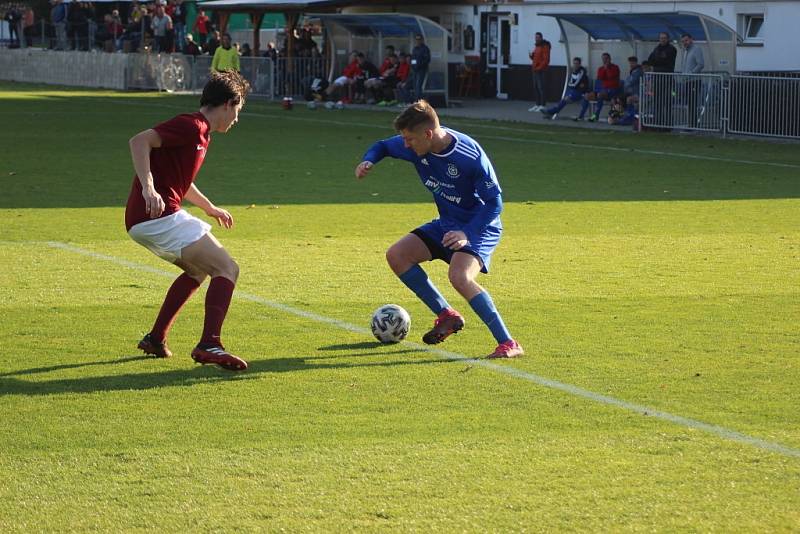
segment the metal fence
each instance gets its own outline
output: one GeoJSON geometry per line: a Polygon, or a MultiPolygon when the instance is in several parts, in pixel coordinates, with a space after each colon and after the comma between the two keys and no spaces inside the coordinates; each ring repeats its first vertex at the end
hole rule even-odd
{"type": "MultiPolygon", "coordinates": [[[[25,49],[0,49],[0,79],[24,82],[43,83],[124,89],[155,90],[173,92],[201,92],[211,72],[212,57],[206,55],[194,56],[179,54],[161,54],[153,52],[120,54],[111,54],[98,51],[87,52],[73,51],[67,52],[29,48],[25,49]]],[[[280,58],[275,61],[265,57],[240,57],[240,72],[250,82],[253,95],[268,98],[280,98],[284,96],[302,97],[314,77],[327,78],[325,61],[321,58],[280,58]]]]}
{"type": "Polygon", "coordinates": [[[800,138],[800,78],[790,77],[734,76],[731,80],[728,99],[729,114],[726,126],[727,131],[732,133],[776,137],[787,137],[800,138]]]}
{"type": "Polygon", "coordinates": [[[790,138],[800,138],[800,78],[785,76],[750,76],[719,74],[702,74],[646,73],[640,86],[639,105],[640,123],[642,127],[693,130],[711,132],[790,138]]]}

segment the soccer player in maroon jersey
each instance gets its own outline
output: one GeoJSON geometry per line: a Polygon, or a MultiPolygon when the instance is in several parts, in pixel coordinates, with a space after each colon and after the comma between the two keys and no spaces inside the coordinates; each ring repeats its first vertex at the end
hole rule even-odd
{"type": "Polygon", "coordinates": [[[220,337],[222,325],[230,303],[240,268],[210,231],[211,226],[182,209],[181,202],[185,199],[199,208],[225,228],[233,226],[233,218],[229,212],[215,205],[192,183],[204,160],[213,132],[226,132],[235,124],[249,89],[249,83],[237,72],[227,71],[212,74],[203,91],[198,112],[180,115],[136,135],[129,142],[134,168],[136,172],[126,208],[125,225],[131,238],[165,260],[173,263],[184,271],[170,287],[152,329],[137,345],[146,353],[166,358],[172,355],[166,343],[167,334],[182,306],[194,293],[207,276],[211,279],[206,295],[203,333],[199,343],[190,354],[194,361],[203,364],[216,364],[228,370],[240,371],[247,368],[247,363],[224,349],[220,337]]]}

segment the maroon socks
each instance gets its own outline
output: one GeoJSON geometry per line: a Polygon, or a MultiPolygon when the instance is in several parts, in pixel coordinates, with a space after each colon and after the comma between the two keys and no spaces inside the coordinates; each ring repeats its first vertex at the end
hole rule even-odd
{"type": "Polygon", "coordinates": [[[152,329],[151,334],[154,341],[159,342],[163,342],[177,315],[180,310],[185,303],[194,293],[201,284],[183,272],[175,281],[169,289],[152,329]]]}
{"type": "Polygon", "coordinates": [[[222,346],[220,337],[222,325],[226,316],[235,286],[235,283],[226,278],[219,276],[212,278],[206,295],[205,308],[205,316],[204,327],[202,337],[200,343],[205,343],[222,346]]]}

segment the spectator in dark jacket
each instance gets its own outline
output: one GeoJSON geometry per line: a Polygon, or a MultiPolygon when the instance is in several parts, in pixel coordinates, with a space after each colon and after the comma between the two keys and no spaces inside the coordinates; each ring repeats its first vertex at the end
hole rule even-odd
{"type": "Polygon", "coordinates": [[[669,42],[669,36],[667,32],[661,32],[659,35],[659,43],[649,55],[648,62],[652,67],[653,72],[674,72],[674,70],[677,54],[677,49],[669,42]]]}
{"type": "Polygon", "coordinates": [[[425,44],[423,36],[420,34],[415,35],[415,45],[411,54],[411,74],[413,79],[414,95],[414,100],[420,100],[424,98],[424,85],[428,72],[431,59],[431,53],[429,47],[425,44]]]}

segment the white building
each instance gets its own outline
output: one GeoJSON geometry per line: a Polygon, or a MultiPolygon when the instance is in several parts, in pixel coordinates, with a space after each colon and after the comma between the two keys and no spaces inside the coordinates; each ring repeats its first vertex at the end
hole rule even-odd
{"type": "Polygon", "coordinates": [[[760,2],[691,0],[687,1],[656,0],[620,2],[539,0],[522,2],[498,2],[446,3],[410,2],[352,7],[345,10],[362,12],[393,11],[421,14],[439,23],[450,31],[451,94],[460,90],[455,67],[472,58],[480,61],[480,95],[525,99],[532,97],[529,54],[533,47],[534,33],[540,31],[552,45],[548,90],[552,95],[560,94],[570,56],[580,56],[592,74],[596,68],[602,51],[609,51],[617,64],[624,66],[628,56],[635,55],[641,60],[646,59],[655,44],[658,31],[667,30],[675,41],[683,31],[689,30],[706,55],[706,71],[736,72],[800,71],[800,53],[794,33],[800,25],[800,0],[772,0],[760,2]]]}

